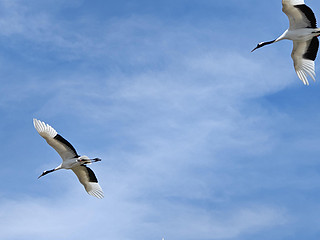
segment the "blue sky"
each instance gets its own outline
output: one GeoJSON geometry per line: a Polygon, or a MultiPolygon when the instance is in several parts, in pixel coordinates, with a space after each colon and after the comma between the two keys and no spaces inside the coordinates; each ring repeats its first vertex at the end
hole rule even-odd
{"type": "MultiPolygon", "coordinates": [[[[5,240],[74,239],[156,240],[163,237],[167,240],[281,240],[319,239],[320,145],[319,80],[305,87],[295,74],[291,58],[292,42],[283,41],[250,54],[258,42],[275,39],[288,27],[288,19],[281,11],[281,0],[272,0],[267,2],[226,0],[117,1],[55,0],[42,1],[0,0],[0,100],[2,156],[0,206],[0,238],[5,240]],[[64,170],[37,179],[43,170],[50,169],[60,164],[60,157],[37,133],[31,122],[34,117],[49,124],[74,145],[79,154],[102,158],[102,162],[91,165],[105,193],[103,201],[88,195],[72,172],[64,170]]],[[[320,18],[320,2],[309,0],[308,4],[320,18]]],[[[319,64],[316,60],[316,70],[319,76],[319,64]]]]}

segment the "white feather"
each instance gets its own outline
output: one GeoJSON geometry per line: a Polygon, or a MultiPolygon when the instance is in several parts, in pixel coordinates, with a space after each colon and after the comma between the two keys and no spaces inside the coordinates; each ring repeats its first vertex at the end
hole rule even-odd
{"type": "Polygon", "coordinates": [[[311,25],[310,20],[294,5],[303,5],[305,1],[301,0],[283,0],[282,3],[283,7],[282,10],[287,16],[289,20],[289,24],[290,24],[289,30],[294,30],[298,29],[311,27],[311,25]]]}
{"type": "Polygon", "coordinates": [[[307,59],[303,58],[303,56],[307,50],[308,47],[311,41],[312,40],[308,41],[303,41],[305,42],[297,41],[293,41],[293,48],[291,56],[294,62],[294,67],[296,72],[298,76],[303,82],[305,85],[309,85],[309,83],[306,76],[310,76],[315,82],[315,68],[314,61],[307,59]]]}
{"type": "Polygon", "coordinates": [[[53,137],[57,137],[57,133],[55,129],[54,129],[49,125],[39,120],[33,118],[33,122],[36,129],[41,136],[46,140],[48,144],[56,150],[63,160],[64,162],[68,159],[73,158],[77,155],[72,149],[65,144],[60,141],[57,140],[53,137]]]}
{"type": "Polygon", "coordinates": [[[87,169],[89,169],[88,167],[82,166],[75,166],[77,167],[73,167],[72,170],[77,176],[81,184],[83,184],[84,187],[87,192],[91,195],[101,199],[102,198],[104,197],[104,194],[100,186],[97,182],[90,182],[89,173],[87,169]]]}

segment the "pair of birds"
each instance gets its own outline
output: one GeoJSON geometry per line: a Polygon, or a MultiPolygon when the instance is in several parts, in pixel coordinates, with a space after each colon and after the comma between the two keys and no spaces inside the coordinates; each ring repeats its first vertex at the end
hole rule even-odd
{"type": "Polygon", "coordinates": [[[79,156],[73,146],[69,142],[56,132],[56,130],[49,125],[37,119],[33,119],[33,123],[35,128],[40,135],[46,140],[48,144],[56,150],[61,157],[63,161],[59,166],[53,169],[44,171],[38,178],[39,178],[49,173],[62,169],[70,169],[74,172],[85,189],[89,194],[98,198],[103,198],[104,194],[93,171],[85,165],[100,161],[102,160],[98,158],[91,159],[86,156],[79,156]]]}
{"type": "MultiPolygon", "coordinates": [[[[274,40],[266,42],[259,43],[252,51],[262,47],[279,41],[285,39],[293,40],[293,45],[292,58],[294,62],[294,67],[298,77],[302,80],[305,85],[309,84],[307,77],[309,76],[315,81],[314,61],[316,58],[319,45],[319,41],[317,37],[320,36],[320,28],[317,28],[315,16],[313,12],[304,2],[304,0],[282,0],[283,12],[289,17],[290,27],[281,36],[274,40]]],[[[51,146],[56,150],[63,160],[62,164],[51,170],[44,171],[39,177],[39,178],[54,171],[62,169],[71,169],[77,176],[79,180],[84,186],[85,190],[91,195],[100,198],[104,197],[103,192],[93,171],[85,165],[102,160],[98,158],[90,159],[86,156],[79,156],[73,146],[53,129],[52,127],[39,120],[35,119],[33,121],[35,127],[38,132],[47,142],[51,146]]]]}
{"type": "Polygon", "coordinates": [[[291,56],[293,60],[295,70],[298,76],[302,81],[305,85],[309,85],[308,77],[311,77],[315,82],[315,70],[314,61],[316,58],[319,46],[319,41],[317,37],[320,35],[320,28],[317,28],[317,24],[315,16],[312,10],[306,5],[305,6],[304,0],[282,0],[282,11],[286,14],[289,19],[289,28],[281,36],[274,40],[260,43],[252,50],[252,52],[257,49],[270,44],[286,39],[293,41],[293,48],[291,56]]]}

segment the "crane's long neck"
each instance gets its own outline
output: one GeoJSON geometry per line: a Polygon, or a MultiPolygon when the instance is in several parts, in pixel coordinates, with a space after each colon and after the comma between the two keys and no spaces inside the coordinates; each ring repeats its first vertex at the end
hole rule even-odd
{"type": "Polygon", "coordinates": [[[288,30],[286,30],[283,34],[273,41],[276,42],[286,39],[289,39],[289,35],[290,35],[288,30]]]}
{"type": "Polygon", "coordinates": [[[53,169],[44,171],[38,178],[38,179],[43,176],[47,174],[55,171],[61,169],[61,165],[62,167],[61,163],[59,166],[53,169]]]}
{"type": "Polygon", "coordinates": [[[264,47],[263,46],[271,44],[277,41],[277,39],[274,40],[265,42],[262,42],[260,45],[260,47],[264,47]]]}
{"type": "Polygon", "coordinates": [[[286,30],[282,35],[275,39],[271,41],[263,42],[259,43],[251,52],[255,51],[257,49],[270,44],[280,41],[284,39],[288,39],[288,30],[286,30]]]}

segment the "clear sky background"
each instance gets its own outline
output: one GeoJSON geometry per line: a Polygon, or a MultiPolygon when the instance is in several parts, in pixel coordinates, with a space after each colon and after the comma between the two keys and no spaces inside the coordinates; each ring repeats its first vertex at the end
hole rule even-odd
{"type": "MultiPolygon", "coordinates": [[[[258,42],[275,39],[288,27],[288,18],[281,12],[281,0],[258,1],[254,0],[165,0],[161,1],[57,0],[0,0],[0,111],[1,147],[0,240],[107,240],[183,240],[283,240],[320,239],[320,78],[306,86],[296,77],[291,58],[292,42],[283,41],[250,53],[258,42]],[[102,162],[91,164],[105,193],[105,198],[100,200],[88,195],[72,171],[62,170],[37,179],[43,170],[55,168],[61,161],[59,155],[38,135],[31,122],[34,117],[49,124],[74,145],[79,154],[102,158],[102,162]]],[[[320,2],[315,0],[306,1],[320,20],[320,2]]],[[[319,76],[320,62],[316,60],[316,69],[319,76]]]]}

